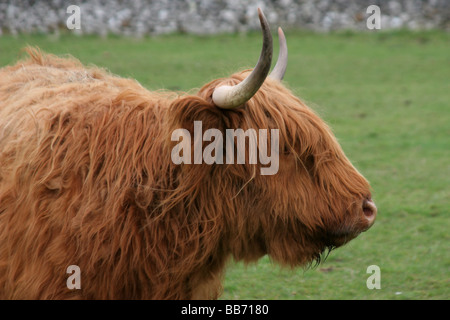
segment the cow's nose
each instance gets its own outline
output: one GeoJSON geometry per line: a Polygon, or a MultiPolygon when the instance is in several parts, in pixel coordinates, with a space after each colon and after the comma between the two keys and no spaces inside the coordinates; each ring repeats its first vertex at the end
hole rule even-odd
{"type": "Polygon", "coordinates": [[[367,228],[370,228],[373,224],[375,220],[377,213],[377,208],[374,202],[370,199],[364,199],[363,201],[362,208],[364,216],[367,221],[368,225],[367,228]]]}

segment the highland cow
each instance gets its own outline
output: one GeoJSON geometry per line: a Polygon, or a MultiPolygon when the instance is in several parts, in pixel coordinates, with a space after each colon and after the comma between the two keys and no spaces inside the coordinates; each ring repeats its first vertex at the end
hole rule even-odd
{"type": "Polygon", "coordinates": [[[60,58],[28,47],[28,58],[0,71],[0,299],[170,299],[217,298],[221,291],[221,281],[227,260],[251,262],[267,255],[274,261],[287,266],[304,266],[320,260],[322,254],[349,241],[373,224],[376,213],[368,182],[348,160],[328,126],[281,82],[286,68],[287,50],[284,35],[279,28],[280,52],[277,64],[271,74],[272,40],[266,19],[259,10],[264,40],[260,58],[255,68],[207,83],[195,94],[179,94],[167,92],[149,92],[134,80],[121,78],[94,67],[87,68],[73,58],[60,58]],[[261,163],[174,164],[170,154],[176,144],[171,138],[173,131],[182,127],[192,133],[195,121],[202,121],[203,130],[214,128],[224,133],[228,129],[279,129],[279,171],[272,175],[260,175],[261,163]],[[67,286],[68,266],[77,266],[80,270],[81,288],[67,286]]]}

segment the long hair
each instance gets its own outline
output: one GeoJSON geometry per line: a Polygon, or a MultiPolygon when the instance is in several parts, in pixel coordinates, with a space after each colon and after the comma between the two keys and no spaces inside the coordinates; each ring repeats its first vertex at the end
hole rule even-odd
{"type": "Polygon", "coordinates": [[[317,115],[278,81],[267,79],[257,94],[242,107],[234,110],[220,110],[211,102],[212,91],[220,84],[235,84],[243,80],[247,71],[208,83],[195,95],[148,91],[134,80],[120,78],[96,67],[86,68],[74,58],[60,58],[28,47],[29,58],[0,70],[0,240],[0,298],[164,299],[216,298],[220,293],[225,264],[230,257],[248,262],[267,254],[280,263],[291,266],[304,265],[319,257],[325,248],[332,246],[333,239],[346,231],[358,200],[370,194],[368,184],[345,156],[330,129],[317,115]],[[192,132],[194,120],[203,122],[203,131],[213,127],[224,132],[229,128],[276,128],[280,130],[280,171],[274,176],[260,176],[259,164],[173,164],[170,156],[174,143],[170,138],[174,129],[184,128],[192,132]],[[81,272],[81,290],[69,290],[66,285],[68,265],[79,265],[81,272]]]}

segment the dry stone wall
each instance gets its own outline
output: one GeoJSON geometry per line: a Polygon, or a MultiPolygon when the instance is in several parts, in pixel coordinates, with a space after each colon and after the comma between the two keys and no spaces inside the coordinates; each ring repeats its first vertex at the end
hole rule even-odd
{"type": "Polygon", "coordinates": [[[119,0],[95,0],[87,1],[65,0],[0,0],[0,33],[10,33],[14,34],[40,32],[45,33],[57,32],[67,27],[67,20],[70,15],[66,10],[71,4],[80,7],[80,29],[74,31],[83,34],[116,34],[138,36],[183,32],[197,34],[212,34],[244,31],[259,29],[259,23],[257,17],[257,7],[261,7],[272,26],[282,25],[285,29],[298,28],[320,31],[341,30],[367,30],[366,22],[369,15],[366,11],[369,5],[377,5],[381,10],[381,29],[405,28],[411,30],[436,28],[450,30],[450,0],[288,0],[138,0],[129,1],[119,0]]]}

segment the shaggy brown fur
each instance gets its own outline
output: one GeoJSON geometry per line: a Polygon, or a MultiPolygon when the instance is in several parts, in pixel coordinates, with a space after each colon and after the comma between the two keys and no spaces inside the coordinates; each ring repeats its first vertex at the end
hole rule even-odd
{"type": "Polygon", "coordinates": [[[254,261],[266,254],[283,265],[298,266],[317,260],[325,249],[342,245],[367,227],[361,218],[361,200],[370,197],[369,185],[347,159],[327,125],[278,81],[267,79],[256,95],[241,108],[234,110],[221,110],[212,103],[211,94],[218,85],[240,83],[249,70],[207,84],[195,95],[178,96],[172,93],[149,92],[135,81],[114,76],[100,69],[83,67],[78,60],[39,53],[37,49],[27,48],[29,58],[0,71],[0,299],[162,299],[216,298],[220,293],[222,276],[227,259],[254,261]],[[175,143],[170,140],[172,131],[178,128],[193,130],[193,120],[202,120],[204,130],[215,127],[223,132],[228,128],[276,128],[280,130],[280,170],[274,176],[260,176],[259,164],[174,165],[169,156],[175,143]],[[81,289],[67,289],[68,265],[78,265],[81,270],[81,289]]]}

